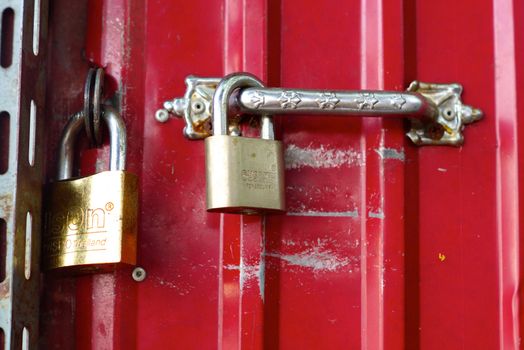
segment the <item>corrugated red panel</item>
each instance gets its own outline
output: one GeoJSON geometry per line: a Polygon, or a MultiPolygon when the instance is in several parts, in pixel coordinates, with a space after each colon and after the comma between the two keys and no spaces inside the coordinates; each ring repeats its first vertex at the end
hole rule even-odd
{"type": "MultiPolygon", "coordinates": [[[[54,152],[59,130],[67,115],[79,109],[86,63],[80,58],[83,45],[89,61],[105,67],[128,128],[130,170],[141,176],[139,262],[149,274],[144,282],[133,282],[129,271],[75,278],[45,278],[42,345],[51,349],[160,349],[169,348],[192,349],[347,349],[517,349],[520,345],[520,212],[519,109],[522,91],[523,30],[519,16],[524,8],[520,2],[508,0],[423,1],[407,0],[314,1],[285,0],[159,1],[137,2],[128,0],[76,2],[56,0],[51,8],[51,79],[49,83],[49,152],[54,152]],[[277,133],[285,146],[287,215],[260,217],[208,214],[205,209],[204,142],[184,140],[180,119],[159,125],[153,114],[165,99],[183,95],[186,75],[221,76],[234,71],[249,71],[274,86],[334,89],[404,89],[411,80],[463,83],[465,102],[483,109],[486,119],[466,129],[464,147],[415,147],[406,140],[404,122],[367,118],[297,116],[276,118],[277,133]]],[[[84,152],[83,171],[96,154],[84,152]]]]}

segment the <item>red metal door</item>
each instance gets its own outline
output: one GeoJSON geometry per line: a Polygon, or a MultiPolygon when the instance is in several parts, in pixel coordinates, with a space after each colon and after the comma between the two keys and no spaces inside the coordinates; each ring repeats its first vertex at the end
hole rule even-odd
{"type": "MultiPolygon", "coordinates": [[[[520,315],[519,146],[518,107],[522,90],[523,29],[517,17],[524,9],[522,2],[508,0],[391,0],[313,1],[297,0],[87,1],[54,0],[50,5],[50,57],[48,150],[53,153],[66,116],[78,110],[86,64],[81,55],[83,46],[88,60],[105,67],[128,128],[130,169],[141,177],[140,205],[139,264],[148,272],[144,282],[134,282],[129,271],[72,278],[45,277],[41,344],[48,349],[355,349],[516,349],[520,347],[520,315]],[[301,116],[276,117],[277,133],[285,144],[287,214],[263,217],[208,214],[205,209],[204,142],[186,140],[182,134],[182,120],[160,125],[153,117],[163,100],[183,94],[186,75],[220,77],[239,70],[255,74],[271,86],[331,89],[405,89],[412,80],[462,83],[466,102],[485,110],[485,120],[467,129],[463,148],[432,147],[416,148],[406,139],[404,122],[367,118],[301,116]]],[[[84,165],[94,154],[84,151],[84,165]]]]}

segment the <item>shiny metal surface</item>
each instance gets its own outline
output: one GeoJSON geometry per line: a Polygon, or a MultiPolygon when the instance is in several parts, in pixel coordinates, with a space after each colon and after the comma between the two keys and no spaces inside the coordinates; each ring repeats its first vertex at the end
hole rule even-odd
{"type": "Polygon", "coordinates": [[[141,282],[145,280],[147,276],[147,272],[141,267],[137,267],[133,269],[132,276],[133,280],[134,280],[137,282],[141,282]]]}
{"type": "MultiPolygon", "coordinates": [[[[103,105],[102,117],[108,128],[110,136],[110,147],[109,170],[125,170],[126,166],[127,143],[126,128],[124,123],[118,112],[111,106],[103,105]]],[[[74,161],[73,163],[75,141],[84,124],[84,116],[83,112],[79,112],[71,116],[62,133],[59,150],[57,172],[57,180],[62,180],[72,178],[74,161]]]]}
{"type": "Polygon", "coordinates": [[[43,249],[43,266],[45,270],[64,269],[75,272],[97,271],[101,269],[112,269],[120,264],[136,265],[136,244],[138,204],[138,181],[136,175],[124,171],[126,163],[127,143],[125,124],[117,111],[109,106],[103,106],[102,117],[109,130],[110,139],[109,170],[86,177],[71,179],[73,171],[73,161],[75,142],[80,131],[85,124],[84,112],[78,112],[70,118],[63,131],[59,149],[57,181],[50,184],[46,202],[45,225],[43,249]]]}
{"type": "Polygon", "coordinates": [[[250,138],[233,135],[232,129],[228,117],[230,96],[236,89],[252,86],[263,87],[262,83],[252,75],[246,74],[232,74],[222,79],[213,97],[213,111],[212,118],[214,135],[205,139],[206,175],[206,202],[208,211],[215,212],[245,214],[259,214],[285,211],[284,188],[284,172],[282,142],[274,140],[274,133],[272,119],[267,113],[261,117],[261,124],[260,138],[250,138]]]}
{"type": "Polygon", "coordinates": [[[260,137],[263,139],[270,140],[274,140],[275,138],[273,119],[271,116],[267,115],[262,115],[261,118],[261,126],[260,137]]]}
{"type": "Polygon", "coordinates": [[[416,120],[411,122],[411,130],[406,134],[416,145],[436,145],[443,144],[462,145],[464,141],[464,137],[462,131],[465,125],[478,121],[483,118],[483,111],[463,104],[460,98],[463,90],[462,86],[458,84],[436,84],[414,81],[409,86],[408,91],[419,93],[427,99],[433,101],[439,112],[436,122],[442,128],[430,130],[435,125],[424,125],[424,123],[416,120]]]}
{"type": "MultiPolygon", "coordinates": [[[[220,106],[220,113],[228,108],[229,103],[234,104],[229,108],[236,108],[246,114],[320,114],[377,117],[407,117],[411,122],[411,130],[406,134],[416,145],[446,145],[459,146],[464,142],[462,131],[465,125],[481,119],[483,114],[480,110],[461,104],[462,87],[457,84],[438,84],[413,82],[406,92],[371,90],[347,91],[294,89],[251,87],[239,89],[242,78],[253,79],[251,75],[243,73],[234,73],[224,78],[218,86],[223,85],[222,89],[228,89],[230,95],[236,88],[240,90],[235,100],[229,100],[220,106]]],[[[155,112],[156,119],[161,122],[166,122],[170,113],[177,116],[183,116],[186,122],[185,130],[194,130],[196,112],[198,115],[198,125],[212,119],[213,109],[209,108],[202,108],[197,111],[193,108],[181,106],[189,106],[190,102],[184,97],[164,102],[164,108],[155,112]]],[[[186,96],[200,95],[198,105],[207,106],[214,100],[213,107],[218,109],[217,100],[213,98],[216,78],[199,78],[190,76],[191,83],[187,85],[186,96]],[[206,86],[206,94],[199,93],[197,87],[206,86]],[[209,85],[208,81],[213,81],[213,85],[209,85]]],[[[203,129],[200,133],[186,134],[189,139],[201,139],[210,135],[212,131],[203,129]]],[[[221,116],[213,130],[219,130],[220,135],[225,131],[221,116]]]]}
{"type": "Polygon", "coordinates": [[[210,127],[213,96],[217,87],[220,82],[221,78],[202,78],[190,76],[185,79],[187,89],[184,97],[165,102],[163,108],[158,110],[155,114],[156,121],[165,122],[169,119],[169,113],[174,113],[177,115],[183,116],[186,123],[184,130],[184,135],[189,139],[202,139],[210,134],[210,127]]]}
{"type": "Polygon", "coordinates": [[[250,74],[232,74],[223,78],[218,85],[213,97],[212,124],[213,122],[213,135],[228,135],[228,119],[227,115],[229,110],[230,98],[233,92],[237,89],[241,87],[243,88],[252,86],[255,87],[263,87],[263,83],[254,76],[250,74]]]}
{"type": "MultiPolygon", "coordinates": [[[[91,1],[87,12],[93,21],[85,34],[73,36],[81,27],[73,13],[79,2],[56,0],[54,54],[48,120],[48,149],[54,149],[65,116],[75,112],[62,103],[64,96],[76,98],[69,79],[86,64],[80,48],[87,37],[86,58],[106,68],[107,76],[120,78],[121,106],[129,137],[128,167],[141,174],[139,263],[149,274],[141,284],[131,278],[132,270],[48,281],[45,286],[42,349],[73,349],[79,345],[89,349],[163,349],[175,346],[185,349],[421,349],[426,350],[519,349],[523,322],[522,251],[520,165],[522,161],[522,119],[524,95],[524,21],[517,20],[524,11],[523,1],[503,0],[450,1],[303,0],[91,1]],[[191,73],[217,77],[248,70],[270,86],[355,90],[402,90],[415,78],[438,82],[459,81],[464,87],[464,101],[482,109],[487,117],[465,129],[465,148],[415,147],[404,135],[406,126],[401,119],[286,115],[275,119],[282,134],[286,164],[286,194],[288,214],[261,217],[206,213],[204,145],[188,142],[180,132],[184,125],[182,118],[161,126],[152,116],[165,99],[185,94],[184,78],[191,73]]],[[[81,171],[89,174],[103,150],[83,152],[81,171]]]]}
{"type": "Polygon", "coordinates": [[[365,116],[372,115],[403,115],[415,118],[419,117],[423,119],[434,120],[438,113],[433,103],[419,94],[408,92],[394,92],[365,90],[359,91],[341,91],[268,88],[261,89],[253,88],[246,88],[240,93],[238,100],[240,108],[247,113],[264,113],[279,114],[283,113],[340,114],[365,116]]]}
{"type": "Polygon", "coordinates": [[[136,252],[138,184],[138,179],[136,175],[120,170],[113,170],[99,173],[81,178],[58,181],[50,184],[46,203],[45,224],[42,253],[43,269],[48,270],[64,270],[70,273],[96,272],[102,270],[110,270],[122,264],[136,265],[136,252]]]}
{"type": "Polygon", "coordinates": [[[40,258],[42,189],[44,170],[44,130],[46,130],[45,107],[47,62],[46,58],[47,48],[48,0],[6,0],[0,2],[0,45],[1,49],[0,88],[0,157],[1,168],[0,179],[0,348],[5,350],[38,349],[40,298],[41,293],[40,258]]]}
{"type": "Polygon", "coordinates": [[[278,141],[225,135],[214,135],[205,139],[206,177],[206,195],[207,211],[214,212],[245,214],[256,214],[280,212],[285,211],[284,186],[284,168],[282,143],[278,141]]]}
{"type": "Polygon", "coordinates": [[[103,93],[104,83],[104,69],[98,67],[95,74],[94,87],[92,101],[92,120],[94,141],[94,145],[98,147],[102,144],[101,119],[103,93]]]}
{"type": "Polygon", "coordinates": [[[86,134],[91,145],[97,147],[101,146],[102,140],[102,136],[100,126],[104,79],[104,68],[89,68],[84,86],[84,100],[83,113],[86,117],[84,120],[86,134]]]}
{"type": "Polygon", "coordinates": [[[93,113],[93,101],[92,97],[94,93],[95,85],[95,80],[96,68],[89,68],[84,85],[84,89],[83,94],[84,98],[83,105],[83,114],[87,118],[83,118],[84,122],[84,126],[85,132],[89,141],[90,145],[94,146],[96,141],[94,136],[93,113]]]}

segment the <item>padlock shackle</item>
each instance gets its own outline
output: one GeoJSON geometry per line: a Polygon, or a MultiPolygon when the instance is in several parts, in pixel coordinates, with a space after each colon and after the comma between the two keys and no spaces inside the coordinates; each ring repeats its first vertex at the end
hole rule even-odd
{"type": "Polygon", "coordinates": [[[233,92],[238,88],[257,87],[264,87],[263,83],[258,78],[248,73],[235,73],[227,76],[222,79],[217,87],[217,88],[213,97],[213,110],[214,112],[212,117],[213,131],[213,135],[228,135],[228,119],[227,117],[228,113],[229,99],[233,92]]]}
{"type": "MultiPolygon", "coordinates": [[[[110,149],[109,170],[125,170],[126,165],[127,143],[126,130],[125,125],[119,113],[111,106],[104,105],[103,108],[102,118],[105,122],[109,131],[110,139],[110,149]]],[[[78,112],[71,116],[62,133],[59,149],[57,175],[57,180],[63,180],[71,178],[73,174],[75,142],[79,133],[84,128],[84,112],[78,112]]]]}

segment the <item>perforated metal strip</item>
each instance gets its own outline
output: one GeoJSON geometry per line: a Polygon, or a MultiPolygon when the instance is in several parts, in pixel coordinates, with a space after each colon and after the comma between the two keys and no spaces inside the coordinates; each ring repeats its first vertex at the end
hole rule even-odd
{"type": "Polygon", "coordinates": [[[0,349],[37,349],[38,345],[39,268],[41,213],[41,197],[43,178],[43,156],[42,147],[45,88],[45,48],[47,24],[47,0],[1,0],[0,7],[0,159],[4,164],[0,168],[0,269],[0,315],[0,349]]]}

